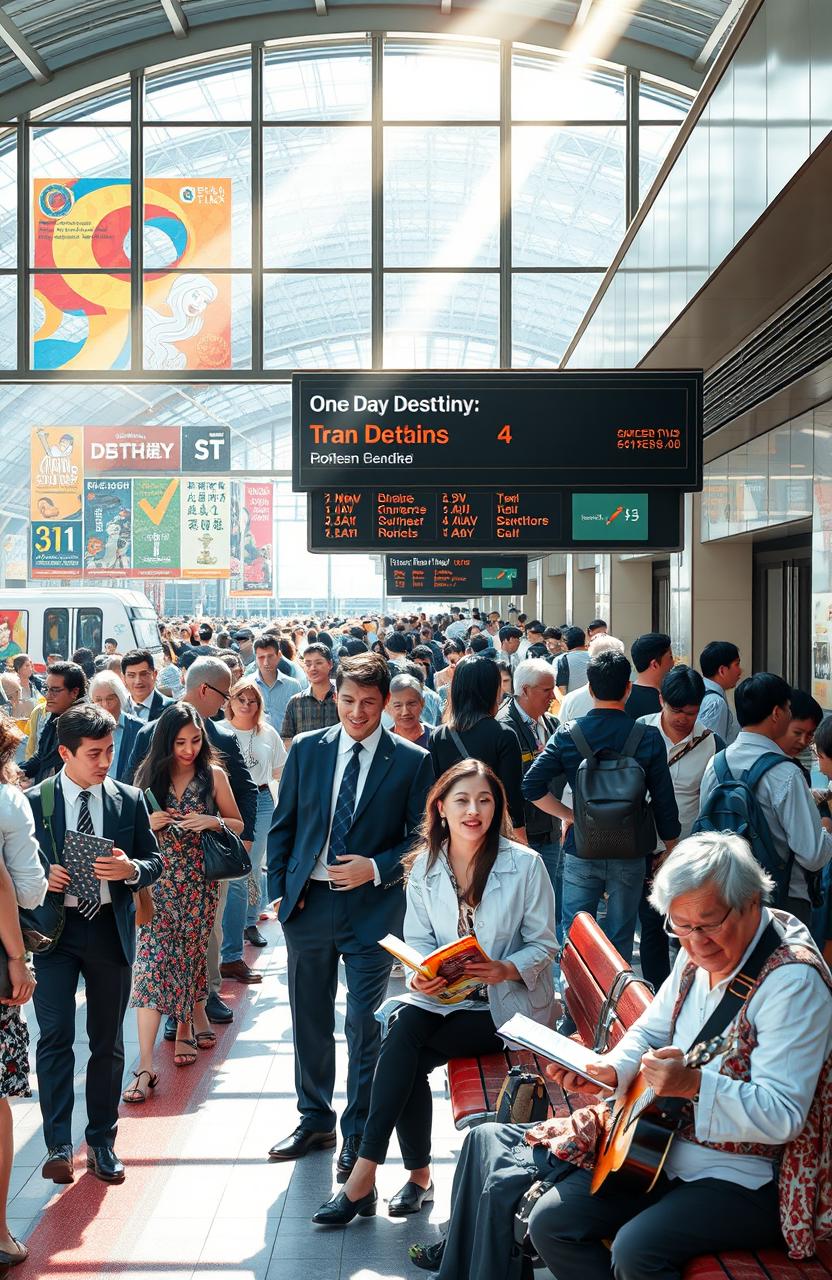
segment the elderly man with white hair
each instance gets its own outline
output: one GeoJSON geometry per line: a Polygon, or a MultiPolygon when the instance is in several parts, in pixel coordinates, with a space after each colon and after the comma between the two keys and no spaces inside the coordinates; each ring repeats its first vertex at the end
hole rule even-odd
{"type": "Polygon", "coordinates": [[[90,700],[111,714],[117,723],[113,736],[114,749],[113,760],[110,770],[110,776],[120,782],[127,781],[130,760],[136,737],[143,726],[143,720],[130,713],[130,697],[122,678],[112,670],[102,670],[91,679],[88,692],[90,700]]]}
{"type": "MultiPolygon", "coordinates": [[[[588,683],[567,693],[561,701],[559,713],[561,722],[566,723],[588,713],[593,709],[594,702],[588,683]]],[[[620,639],[603,632],[597,634],[588,644],[587,651],[591,660],[603,652],[625,653],[625,645],[620,639]]]]}
{"type": "MultiPolygon", "coordinates": [[[[545,659],[523,659],[516,667],[513,674],[513,696],[501,706],[496,716],[496,720],[511,727],[520,742],[523,774],[527,772],[559,725],[558,718],[548,712],[554,696],[555,678],[552,666],[545,659]]],[[[556,894],[556,918],[558,925],[558,940],[562,941],[560,929],[560,820],[545,812],[529,801],[525,801],[526,827],[529,844],[541,855],[556,894]]],[[[562,795],[565,779],[551,789],[558,798],[562,795]]]]}
{"type": "MultiPolygon", "coordinates": [[[[773,885],[740,836],[707,832],[680,842],[656,874],[650,900],[682,947],[673,970],[644,1014],[591,1071],[594,1078],[621,1097],[639,1072],[658,1098],[677,1100],[679,1126],[656,1182],[646,1193],[607,1182],[595,1196],[589,1191],[596,1144],[604,1131],[605,1107],[585,1108],[572,1117],[531,1126],[485,1125],[470,1132],[455,1177],[449,1233],[445,1247],[422,1250],[416,1261],[448,1280],[503,1280],[511,1247],[514,1207],[532,1184],[541,1180],[545,1186],[528,1219],[533,1246],[558,1280],[677,1280],[691,1257],[727,1250],[787,1246],[794,1258],[812,1255],[816,1240],[830,1232],[828,1144],[832,1086],[832,979],[807,930],[794,916],[764,905],[773,885]],[[720,1032],[731,1037],[725,1050],[697,1069],[684,1063],[688,1048],[720,1032]]],[[[546,1073],[569,1089],[587,1091],[587,1081],[552,1064],[546,1073]]]]}

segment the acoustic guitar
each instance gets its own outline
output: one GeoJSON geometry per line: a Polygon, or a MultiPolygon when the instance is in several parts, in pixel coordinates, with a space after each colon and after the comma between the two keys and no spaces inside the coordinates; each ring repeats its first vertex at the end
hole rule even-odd
{"type": "MultiPolygon", "coordinates": [[[[684,1100],[670,1097],[657,1097],[640,1070],[623,1099],[614,1111],[609,1128],[600,1141],[597,1151],[590,1192],[595,1193],[608,1181],[616,1191],[647,1194],[653,1187],[662,1169],[675,1134],[682,1124],[684,1100]]],[[[733,1045],[736,1033],[732,1030],[727,1034],[696,1045],[684,1057],[685,1066],[697,1068],[727,1052],[733,1045]]]]}

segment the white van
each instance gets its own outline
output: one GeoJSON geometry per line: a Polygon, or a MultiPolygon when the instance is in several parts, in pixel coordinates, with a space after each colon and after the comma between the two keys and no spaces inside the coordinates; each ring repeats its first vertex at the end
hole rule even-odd
{"type": "Polygon", "coordinates": [[[105,639],[114,638],[122,654],[133,648],[145,648],[153,652],[156,668],[162,667],[162,655],[156,611],[147,597],[141,592],[100,587],[81,587],[69,590],[61,585],[50,588],[0,589],[0,666],[11,666],[13,657],[20,652],[29,653],[37,671],[45,671],[48,655],[57,654],[67,660],[77,648],[88,647],[96,656],[103,651],[105,639]]]}

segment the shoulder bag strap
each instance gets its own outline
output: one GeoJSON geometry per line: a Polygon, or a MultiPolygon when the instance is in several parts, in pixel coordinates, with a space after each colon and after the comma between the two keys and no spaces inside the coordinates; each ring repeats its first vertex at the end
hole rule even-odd
{"type": "Polygon", "coordinates": [[[710,737],[715,737],[711,730],[707,729],[699,736],[690,740],[680,752],[676,755],[668,758],[669,768],[683,759],[703,742],[710,737]]]}
{"type": "Polygon", "coordinates": [[[50,841],[52,854],[51,861],[57,865],[59,860],[52,821],[55,810],[55,777],[53,776],[44,780],[41,784],[40,792],[42,816],[50,841]]]}
{"type": "Polygon", "coordinates": [[[621,755],[627,757],[635,757],[638,748],[644,736],[647,726],[641,723],[636,722],[621,750],[621,755]]]}
{"type": "Polygon", "coordinates": [[[450,736],[462,759],[467,759],[470,755],[460,735],[452,728],[448,725],[448,731],[450,736]]]}
{"type": "Polygon", "coordinates": [[[597,767],[597,757],[589,745],[585,736],[577,721],[572,721],[565,727],[582,757],[593,768],[597,767]]]}
{"type": "Polygon", "coordinates": [[[736,1016],[749,997],[766,962],[782,942],[782,936],[773,923],[769,922],[754,949],[743,966],[742,970],[736,974],[720,1002],[694,1039],[690,1047],[721,1035],[736,1016]]]}

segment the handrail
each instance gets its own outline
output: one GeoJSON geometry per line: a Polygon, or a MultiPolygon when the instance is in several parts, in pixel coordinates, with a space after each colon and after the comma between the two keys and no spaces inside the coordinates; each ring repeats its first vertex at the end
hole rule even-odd
{"type": "Polygon", "coordinates": [[[675,163],[699,121],[706,106],[765,0],[746,0],[745,6],[738,16],[698,93],[637,213],[627,229],[612,261],[605,273],[591,302],[563,355],[559,367],[565,368],[587,329],[675,163]]]}

